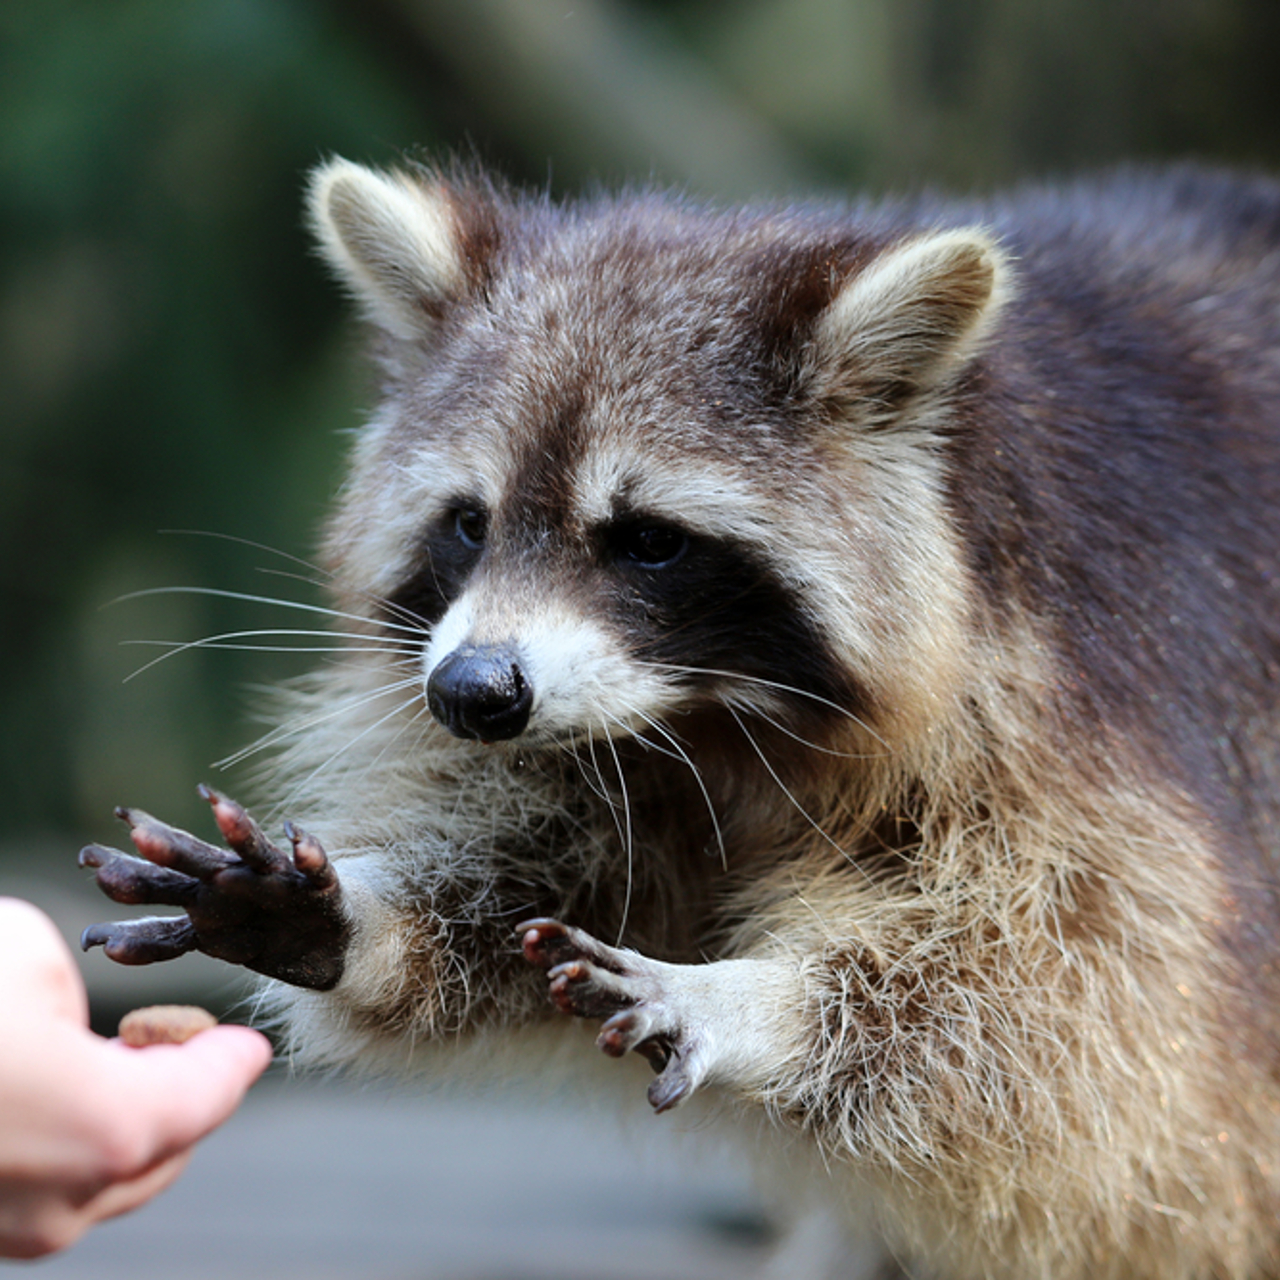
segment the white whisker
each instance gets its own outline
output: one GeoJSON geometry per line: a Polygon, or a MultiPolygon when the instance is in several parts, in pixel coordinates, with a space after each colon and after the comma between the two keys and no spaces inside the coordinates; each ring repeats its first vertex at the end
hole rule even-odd
{"type": "MultiPolygon", "coordinates": [[[[346,741],[298,782],[294,789],[294,794],[304,791],[322,774],[332,767],[334,763],[353,747],[390,720],[421,699],[423,695],[419,692],[412,697],[404,700],[383,716],[346,741]]],[[[271,816],[277,816],[290,802],[285,799],[271,811],[271,816]]]]}
{"type": "Polygon", "coordinates": [[[854,760],[870,760],[883,758],[883,753],[867,753],[845,752],[819,744],[797,733],[779,720],[767,714],[757,706],[753,705],[749,707],[740,707],[739,709],[770,725],[781,733],[807,748],[819,753],[841,759],[854,760]]]}
{"type": "Polygon", "coordinates": [[[368,617],[309,603],[216,588],[187,586],[141,589],[118,597],[107,603],[113,605],[145,597],[168,594],[184,594],[206,596],[266,605],[312,613],[358,622],[365,625],[375,625],[421,637],[425,631],[421,625],[411,626],[384,621],[374,622],[368,617]]]}
{"type": "Polygon", "coordinates": [[[139,639],[121,641],[124,646],[166,647],[166,652],[146,663],[125,677],[125,684],[172,657],[192,649],[212,649],[266,652],[330,653],[335,652],[398,652],[408,657],[419,655],[420,647],[407,645],[402,638],[361,636],[361,645],[254,645],[231,643],[235,641],[275,636],[284,637],[328,639],[343,639],[343,633],[324,630],[290,629],[271,628],[228,632],[191,641],[174,641],[139,639]]]}
{"type": "Polygon", "coordinates": [[[628,790],[620,759],[612,737],[608,733],[606,724],[606,742],[612,754],[620,788],[625,822],[625,835],[623,841],[626,859],[626,879],[624,900],[617,938],[615,945],[620,946],[624,937],[632,899],[634,879],[633,857],[634,845],[634,836],[628,790]]]}
{"type": "MultiPolygon", "coordinates": [[[[592,767],[599,784],[599,789],[597,793],[608,805],[615,825],[620,842],[625,842],[625,838],[623,826],[618,816],[615,803],[612,796],[596,755],[594,733],[588,731],[587,740],[587,748],[590,756],[592,767]]],[[[609,738],[607,725],[605,725],[605,739],[609,738]]]]}
{"type": "Polygon", "coordinates": [[[628,710],[646,723],[670,743],[672,751],[665,754],[673,755],[687,765],[699,789],[711,820],[723,870],[728,871],[727,854],[722,832],[715,809],[700,770],[688,754],[682,747],[674,733],[659,722],[636,708],[628,706],[628,710]]]}
{"type": "Polygon", "coordinates": [[[834,849],[853,865],[857,865],[856,860],[822,828],[820,824],[811,816],[781,779],[754,738],[749,732],[738,713],[731,706],[727,709],[764,766],[772,779],[795,809],[815,831],[819,835],[834,849]]]}
{"type": "Polygon", "coordinates": [[[348,714],[387,695],[420,684],[420,677],[416,674],[411,677],[400,679],[382,686],[371,692],[363,693],[321,713],[297,717],[277,727],[256,741],[215,763],[214,767],[221,769],[229,768],[319,725],[348,714]]]}
{"type": "Polygon", "coordinates": [[[650,662],[645,664],[654,669],[674,672],[680,674],[720,677],[729,680],[773,689],[779,692],[800,697],[835,711],[858,726],[888,751],[890,747],[865,721],[845,707],[823,696],[795,686],[735,671],[666,663],[650,662]]]}
{"type": "MultiPolygon", "coordinates": [[[[368,777],[391,748],[400,742],[407,732],[426,718],[427,726],[420,727],[415,743],[419,743],[432,722],[426,701],[423,699],[420,706],[398,732],[396,732],[365,767],[362,772],[368,777]]],[[[411,704],[412,698],[401,705],[400,710],[411,704]]],[[[384,723],[387,717],[377,723],[384,723]]]]}
{"type": "MultiPolygon", "coordinates": [[[[429,632],[431,624],[427,620],[411,610],[386,597],[367,591],[359,591],[359,595],[370,604],[390,612],[412,627],[429,632]]],[[[260,566],[256,571],[266,576],[279,577],[289,581],[299,582],[322,590],[326,588],[326,583],[303,575],[260,566]]]]}
{"type": "Polygon", "coordinates": [[[326,580],[332,580],[332,575],[322,568],[296,555],[272,546],[242,536],[214,530],[180,529],[160,529],[159,533],[166,536],[182,536],[199,537],[229,542],[267,553],[292,562],[326,580]]]}
{"type": "MultiPolygon", "coordinates": [[[[237,535],[211,530],[168,529],[159,531],[164,535],[200,537],[229,542],[264,552],[295,564],[313,576],[289,574],[263,566],[257,568],[257,572],[288,578],[323,590],[333,582],[333,573],[303,558],[275,547],[237,535]]],[[[428,624],[411,611],[382,596],[367,591],[359,593],[369,602],[392,611],[409,623],[428,629],[428,624]]]]}
{"type": "Polygon", "coordinates": [[[587,762],[582,758],[578,744],[576,735],[572,735],[566,742],[562,744],[561,749],[572,758],[578,769],[580,775],[590,791],[601,799],[608,799],[599,779],[597,770],[597,778],[593,781],[587,762]]]}

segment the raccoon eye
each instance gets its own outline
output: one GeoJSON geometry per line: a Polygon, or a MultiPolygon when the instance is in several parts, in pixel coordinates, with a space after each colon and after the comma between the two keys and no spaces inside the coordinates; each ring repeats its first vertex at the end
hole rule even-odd
{"type": "Polygon", "coordinates": [[[687,550],[689,543],[688,536],[680,529],[670,525],[660,524],[637,524],[617,530],[615,546],[618,557],[649,569],[664,568],[678,560],[687,550]]]}
{"type": "Polygon", "coordinates": [[[469,549],[477,549],[483,544],[486,532],[487,522],[486,514],[482,509],[470,507],[457,508],[454,514],[454,530],[458,539],[469,549]]]}

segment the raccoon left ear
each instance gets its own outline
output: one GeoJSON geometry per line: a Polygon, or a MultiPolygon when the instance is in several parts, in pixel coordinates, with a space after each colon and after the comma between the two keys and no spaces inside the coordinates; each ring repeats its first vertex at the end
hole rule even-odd
{"type": "Polygon", "coordinates": [[[412,341],[430,329],[445,305],[465,290],[467,266],[448,189],[444,183],[398,170],[380,172],[339,158],[319,166],[312,174],[307,201],[310,223],[324,256],[374,325],[399,340],[412,341]]]}
{"type": "Polygon", "coordinates": [[[944,382],[968,361],[994,320],[1008,291],[1010,273],[1003,250],[980,228],[931,233],[888,248],[848,280],[820,316],[813,336],[817,396],[840,411],[883,420],[894,416],[909,399],[944,382]]]}

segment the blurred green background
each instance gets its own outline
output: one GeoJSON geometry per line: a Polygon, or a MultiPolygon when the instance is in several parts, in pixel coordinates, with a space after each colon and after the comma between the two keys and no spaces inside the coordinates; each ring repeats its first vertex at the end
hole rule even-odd
{"type": "Polygon", "coordinates": [[[110,604],[130,592],[190,586],[310,598],[311,586],[270,573],[295,566],[219,534],[305,557],[340,474],[345,432],[356,426],[367,391],[340,299],[313,256],[299,222],[299,190],[308,167],[330,152],[384,164],[406,150],[474,149],[517,179],[561,192],[653,176],[718,198],[937,185],[968,190],[1120,160],[1185,156],[1275,166],[1280,154],[1280,5],[1270,0],[321,0],[7,0],[0,7],[0,528],[3,619],[0,677],[0,887],[83,881],[73,856],[85,839],[119,839],[110,808],[123,800],[207,829],[192,787],[201,778],[243,794],[252,782],[213,763],[254,736],[252,687],[296,668],[292,656],[193,650],[125,682],[155,652],[126,642],[185,639],[297,621],[275,610],[211,596],[160,593],[110,604]]]}

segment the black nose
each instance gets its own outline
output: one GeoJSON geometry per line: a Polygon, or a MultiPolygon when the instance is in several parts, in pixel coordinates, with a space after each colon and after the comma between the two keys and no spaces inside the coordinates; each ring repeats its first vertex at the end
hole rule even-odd
{"type": "Polygon", "coordinates": [[[431,673],[427,683],[428,706],[435,718],[454,735],[462,738],[492,741],[512,739],[524,731],[529,721],[533,692],[518,663],[510,652],[501,648],[463,646],[444,658],[431,673]]]}

